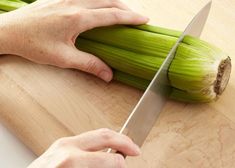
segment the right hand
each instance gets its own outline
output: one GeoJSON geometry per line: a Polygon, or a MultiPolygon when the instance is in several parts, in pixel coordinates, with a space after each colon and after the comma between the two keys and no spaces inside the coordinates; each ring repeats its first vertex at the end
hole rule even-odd
{"type": "Polygon", "coordinates": [[[62,138],[58,140],[40,157],[31,164],[28,168],[125,168],[126,166],[125,160],[123,156],[119,154],[117,154],[102,152],[100,151],[109,148],[119,151],[125,155],[130,156],[137,156],[140,154],[140,150],[138,146],[134,144],[132,140],[126,136],[110,130],[108,129],[100,129],[98,130],[92,131],[76,136],[72,137],[62,138]]]}

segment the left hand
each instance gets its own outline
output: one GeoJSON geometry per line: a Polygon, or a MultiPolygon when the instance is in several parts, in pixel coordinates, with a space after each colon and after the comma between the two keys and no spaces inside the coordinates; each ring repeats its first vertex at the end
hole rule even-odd
{"type": "Polygon", "coordinates": [[[80,51],[74,47],[75,40],[80,33],[96,27],[113,25],[116,24],[143,24],[147,22],[148,18],[142,16],[128,9],[128,7],[118,0],[37,0],[36,2],[14,11],[0,15],[0,54],[9,54],[18,55],[38,63],[53,65],[64,68],[73,68],[88,72],[95,75],[108,82],[112,79],[112,71],[103,61],[91,54],[80,51]]]}

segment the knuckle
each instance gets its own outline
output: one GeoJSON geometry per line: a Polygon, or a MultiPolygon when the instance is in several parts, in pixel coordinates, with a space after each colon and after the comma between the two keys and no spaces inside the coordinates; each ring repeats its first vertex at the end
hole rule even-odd
{"type": "Polygon", "coordinates": [[[115,21],[118,22],[122,19],[122,16],[120,10],[116,8],[113,8],[112,11],[112,15],[115,21]]]}
{"type": "Polygon", "coordinates": [[[126,135],[121,134],[123,135],[121,135],[123,139],[123,141],[124,139],[126,143],[131,143],[132,145],[133,142],[131,138],[126,135]]]}
{"type": "Polygon", "coordinates": [[[121,2],[118,0],[111,0],[109,1],[110,5],[111,6],[117,7],[120,6],[121,2]]]}
{"type": "Polygon", "coordinates": [[[88,59],[86,66],[85,64],[85,69],[83,69],[87,72],[95,73],[97,69],[97,59],[95,57],[91,57],[90,59],[89,57],[89,61],[88,59]]]}
{"type": "Polygon", "coordinates": [[[70,143],[69,142],[68,138],[61,138],[57,140],[56,140],[54,144],[56,146],[61,147],[66,146],[70,143]]]}
{"type": "MultiPolygon", "coordinates": [[[[86,9],[79,8],[73,5],[67,5],[68,10],[67,10],[62,13],[61,14],[60,16],[65,20],[72,26],[76,26],[78,21],[82,20],[83,19],[83,15],[88,12],[87,11],[86,9]]],[[[66,6],[65,4],[64,6],[66,6]]]]}
{"type": "Polygon", "coordinates": [[[71,152],[66,152],[63,157],[63,163],[67,163],[72,162],[75,157],[73,153],[71,152]]]}
{"type": "Polygon", "coordinates": [[[115,157],[115,165],[117,165],[117,168],[125,168],[126,167],[126,163],[125,162],[124,157],[119,154],[118,153],[115,157]]]}
{"type": "Polygon", "coordinates": [[[82,19],[82,13],[81,9],[79,10],[75,10],[71,9],[67,14],[65,14],[66,19],[69,21],[71,21],[71,25],[74,26],[76,25],[74,24],[78,23],[76,22],[82,19]]]}
{"type": "Polygon", "coordinates": [[[103,128],[99,130],[100,132],[101,137],[106,140],[110,140],[113,136],[113,132],[109,129],[107,128],[103,128]]]}
{"type": "Polygon", "coordinates": [[[62,156],[60,161],[59,161],[57,166],[56,167],[58,168],[71,167],[71,164],[72,166],[74,162],[77,158],[75,153],[70,151],[63,151],[65,152],[60,152],[62,153],[61,156],[62,156]]]}
{"type": "Polygon", "coordinates": [[[75,23],[73,24],[77,24],[77,21],[82,19],[83,15],[83,13],[86,11],[82,9],[76,10],[78,9],[74,10],[74,12],[72,14],[72,18],[75,19],[75,23]]]}

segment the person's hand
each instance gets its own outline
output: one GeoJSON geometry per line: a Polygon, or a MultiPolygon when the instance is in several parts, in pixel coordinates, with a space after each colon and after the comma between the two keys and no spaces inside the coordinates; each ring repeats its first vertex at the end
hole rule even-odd
{"type": "Polygon", "coordinates": [[[136,25],[145,23],[149,20],[147,18],[133,12],[126,6],[118,0],[37,0],[36,2],[12,12],[0,15],[0,29],[1,27],[0,35],[1,41],[0,54],[12,54],[21,56],[38,63],[53,65],[64,68],[74,68],[91,73],[99,77],[108,82],[112,79],[112,71],[106,64],[96,57],[90,54],[77,50],[74,45],[76,37],[81,33],[92,28],[117,24],[132,24],[136,25]]]}
{"type": "Polygon", "coordinates": [[[140,150],[131,140],[131,139],[124,135],[115,132],[108,129],[98,129],[100,130],[92,131],[73,137],[63,138],[58,140],[40,157],[31,164],[28,168],[125,168],[126,166],[125,160],[123,156],[119,154],[115,154],[103,152],[100,151],[107,148],[111,148],[121,152],[128,156],[136,156],[140,154],[140,150]]]}

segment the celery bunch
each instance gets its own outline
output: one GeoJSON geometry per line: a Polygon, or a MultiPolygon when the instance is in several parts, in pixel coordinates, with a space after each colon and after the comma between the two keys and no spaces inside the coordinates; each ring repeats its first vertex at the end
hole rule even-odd
{"type": "MultiPolygon", "coordinates": [[[[133,26],[121,26],[116,26],[97,28],[83,33],[77,38],[76,43],[77,48],[83,51],[91,53],[101,58],[114,69],[114,78],[117,80],[127,84],[145,90],[152,78],[163,62],[170,50],[177,40],[181,33],[181,32],[149,25],[133,26]]],[[[231,61],[228,55],[216,47],[206,42],[194,37],[186,36],[178,48],[174,59],[169,69],[168,75],[173,91],[170,98],[187,102],[209,102],[216,99],[223,92],[227,85],[231,71],[231,61]]],[[[26,3],[19,0],[1,0],[0,5],[0,10],[10,11],[25,5],[26,3]]]]}
{"type": "MultiPolygon", "coordinates": [[[[156,72],[163,62],[170,50],[177,40],[181,33],[177,31],[147,25],[134,27],[124,26],[116,26],[93,29],[82,34],[80,36],[77,40],[77,47],[82,50],[97,55],[115,69],[115,79],[136,87],[142,89],[146,88],[156,72]]],[[[208,102],[216,99],[218,95],[222,94],[227,84],[231,70],[231,61],[227,54],[226,54],[216,47],[195,37],[187,36],[178,48],[174,59],[169,69],[168,76],[173,90],[171,97],[174,99],[190,102],[208,102]]]]}

